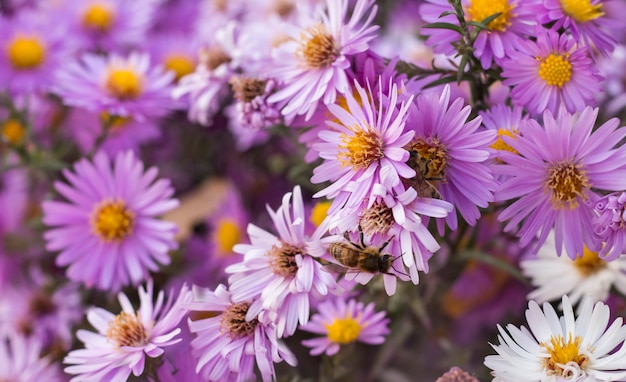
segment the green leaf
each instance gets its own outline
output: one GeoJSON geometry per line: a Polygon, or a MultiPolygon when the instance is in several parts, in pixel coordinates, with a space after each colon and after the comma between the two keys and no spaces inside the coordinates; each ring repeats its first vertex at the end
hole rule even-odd
{"type": "Polygon", "coordinates": [[[438,22],[434,22],[436,23],[432,23],[424,25],[423,28],[438,29],[445,29],[452,30],[460,34],[462,34],[462,30],[458,25],[450,24],[452,23],[438,22]]]}
{"type": "Polygon", "coordinates": [[[457,81],[456,76],[450,76],[446,77],[443,77],[436,80],[424,86],[424,89],[433,87],[444,84],[455,82],[457,81]]]}
{"type": "Polygon", "coordinates": [[[466,55],[464,55],[461,60],[458,71],[457,72],[457,82],[459,83],[462,81],[465,70],[466,65],[467,67],[468,60],[468,56],[466,55]]]}

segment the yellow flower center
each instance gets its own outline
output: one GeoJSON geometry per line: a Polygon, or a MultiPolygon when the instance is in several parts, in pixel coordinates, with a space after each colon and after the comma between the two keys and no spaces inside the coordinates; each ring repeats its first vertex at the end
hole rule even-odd
{"type": "Polygon", "coordinates": [[[409,164],[413,169],[419,172],[424,179],[431,180],[445,180],[445,170],[447,166],[447,160],[449,157],[447,153],[447,149],[444,145],[440,143],[438,139],[433,137],[426,140],[422,138],[418,138],[409,150],[412,154],[409,164]]]}
{"type": "Polygon", "coordinates": [[[121,100],[135,99],[141,94],[142,90],[142,76],[141,76],[131,69],[110,69],[106,83],[106,88],[111,95],[121,100]]]}
{"type": "Polygon", "coordinates": [[[119,241],[123,239],[131,233],[133,228],[135,218],[135,214],[131,211],[127,209],[123,200],[106,200],[95,206],[92,212],[90,221],[93,232],[105,241],[119,241]]]}
{"type": "Polygon", "coordinates": [[[501,12],[501,15],[494,19],[488,25],[489,29],[502,32],[506,30],[511,24],[510,20],[512,16],[510,11],[515,7],[510,5],[508,0],[471,0],[470,4],[467,10],[470,20],[473,21],[480,22],[488,17],[501,12]]]}
{"type": "Polygon", "coordinates": [[[240,230],[236,222],[230,219],[223,219],[218,222],[216,228],[216,241],[221,252],[224,253],[231,253],[234,246],[239,243],[241,235],[240,230]]]}
{"type": "Polygon", "coordinates": [[[2,126],[2,135],[5,141],[14,146],[19,145],[22,141],[25,135],[26,129],[21,122],[15,119],[7,119],[2,126]]]}
{"type": "Polygon", "coordinates": [[[110,129],[115,131],[119,130],[127,124],[133,118],[129,117],[124,117],[112,115],[105,111],[100,114],[100,118],[103,123],[108,125],[110,129]]]}
{"type": "Polygon", "coordinates": [[[572,67],[568,59],[568,55],[563,55],[551,54],[541,62],[539,69],[539,75],[548,85],[561,87],[571,79],[572,71],[572,67]]]}
{"type": "Polygon", "coordinates": [[[32,69],[41,65],[45,59],[46,49],[42,42],[37,37],[21,36],[17,36],[8,44],[7,51],[8,59],[14,68],[19,69],[32,69]]]}
{"type": "Polygon", "coordinates": [[[100,32],[104,32],[108,31],[111,27],[115,19],[115,15],[111,7],[106,4],[95,2],[89,6],[83,14],[82,20],[83,24],[86,28],[95,30],[100,32]]]}
{"type": "Polygon", "coordinates": [[[301,33],[301,43],[296,55],[309,67],[315,69],[328,67],[334,62],[340,53],[334,38],[331,34],[329,34],[323,25],[319,24],[307,29],[307,33],[301,33]]]}
{"type": "Polygon", "coordinates": [[[544,358],[544,367],[548,375],[559,376],[566,376],[567,370],[564,370],[564,366],[569,362],[574,362],[582,368],[585,366],[588,361],[588,357],[579,353],[579,347],[582,340],[581,336],[576,336],[573,340],[571,333],[567,342],[566,342],[562,336],[551,337],[550,344],[541,343],[541,346],[545,348],[550,356],[549,358],[544,358]]]}
{"type": "Polygon", "coordinates": [[[195,68],[195,64],[194,60],[190,57],[186,55],[180,54],[170,54],[165,58],[164,62],[164,66],[166,69],[174,72],[176,77],[176,81],[180,80],[184,76],[193,72],[195,68]]]}
{"type": "Polygon", "coordinates": [[[138,317],[133,314],[123,312],[119,314],[109,323],[106,335],[109,339],[113,340],[119,347],[126,346],[142,346],[146,344],[148,340],[148,335],[146,329],[140,321],[138,317]]]}
{"type": "Polygon", "coordinates": [[[324,325],[328,332],[328,339],[332,342],[340,344],[347,344],[355,341],[358,337],[362,329],[363,329],[360,323],[351,317],[347,317],[343,319],[334,319],[331,324],[324,324],[324,325]]]}
{"type": "Polygon", "coordinates": [[[591,187],[589,180],[584,171],[579,168],[582,166],[567,162],[562,162],[550,166],[548,169],[548,176],[546,182],[547,190],[552,193],[551,200],[554,208],[559,209],[567,207],[572,209],[578,207],[577,197],[586,198],[583,192],[591,187]]]}
{"type": "Polygon", "coordinates": [[[504,128],[500,128],[497,132],[498,138],[490,147],[494,149],[500,151],[508,151],[517,154],[519,153],[516,150],[508,144],[501,138],[504,136],[511,137],[517,139],[518,134],[516,130],[512,130],[504,128]]]}
{"type": "Polygon", "coordinates": [[[310,221],[317,227],[321,226],[320,225],[327,216],[328,215],[328,211],[331,205],[331,201],[321,201],[316,203],[311,212],[310,221]]]}
{"type": "Polygon", "coordinates": [[[604,15],[602,8],[602,4],[592,5],[590,0],[560,0],[561,6],[565,14],[573,18],[577,22],[581,22],[581,23],[593,20],[604,15]]]}
{"type": "Polygon", "coordinates": [[[367,168],[370,164],[384,156],[383,147],[383,140],[374,130],[362,130],[355,127],[354,135],[341,134],[341,143],[339,148],[344,150],[339,152],[338,158],[342,166],[351,166],[356,170],[367,168]]]}
{"type": "Polygon", "coordinates": [[[583,276],[587,276],[591,274],[595,273],[606,267],[607,263],[598,256],[598,252],[590,251],[585,245],[584,249],[583,256],[577,258],[573,260],[575,265],[577,269],[583,276]]]}

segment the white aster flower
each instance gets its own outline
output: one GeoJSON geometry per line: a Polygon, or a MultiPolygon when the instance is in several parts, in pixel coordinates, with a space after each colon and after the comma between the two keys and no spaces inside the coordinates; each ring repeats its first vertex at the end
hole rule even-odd
{"type": "Polygon", "coordinates": [[[533,285],[537,288],[528,295],[528,299],[536,301],[540,303],[559,299],[562,295],[567,294],[574,305],[584,296],[589,296],[595,301],[604,301],[608,298],[612,285],[621,293],[626,295],[626,258],[619,258],[613,261],[606,261],[599,257],[597,252],[590,251],[586,247],[582,255],[573,260],[566,256],[558,256],[555,248],[554,231],[552,231],[538,253],[537,257],[523,260],[520,265],[525,276],[529,277],[533,285]]]}
{"type": "Polygon", "coordinates": [[[610,312],[608,306],[602,302],[593,303],[589,297],[583,299],[576,317],[568,296],[562,296],[563,316],[559,317],[550,303],[543,303],[543,311],[536,302],[530,301],[526,313],[529,329],[523,326],[519,328],[511,324],[507,325],[508,334],[499,324],[499,345],[491,345],[498,354],[487,356],[484,362],[487,367],[493,370],[494,382],[563,382],[568,381],[587,382],[622,381],[626,380],[626,328],[623,324],[623,319],[619,316],[609,327],[610,312]]]}

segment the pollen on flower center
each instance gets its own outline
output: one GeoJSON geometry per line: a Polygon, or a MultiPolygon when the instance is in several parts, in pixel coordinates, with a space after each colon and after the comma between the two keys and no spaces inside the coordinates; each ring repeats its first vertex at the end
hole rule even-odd
{"type": "Polygon", "coordinates": [[[105,86],[111,95],[119,99],[124,100],[135,99],[142,93],[142,76],[131,69],[110,69],[105,86]]]}
{"type": "Polygon", "coordinates": [[[561,87],[565,84],[570,81],[572,73],[572,67],[568,59],[568,55],[563,55],[551,54],[541,62],[539,69],[539,75],[548,85],[561,87]]]}
{"type": "Polygon", "coordinates": [[[323,324],[327,330],[328,339],[332,342],[340,344],[347,344],[355,341],[358,337],[362,329],[363,329],[360,323],[351,317],[347,317],[343,319],[334,319],[331,324],[323,324]]]}
{"type": "Polygon", "coordinates": [[[175,77],[177,81],[184,76],[193,72],[195,68],[195,64],[193,59],[187,55],[179,54],[169,54],[164,60],[164,65],[165,69],[169,70],[175,73],[175,77]]]}
{"type": "Polygon", "coordinates": [[[383,145],[383,139],[374,131],[369,129],[367,130],[356,130],[353,135],[341,134],[341,143],[340,147],[346,150],[339,152],[338,158],[342,166],[352,166],[355,170],[366,169],[373,162],[384,156],[383,145]]]}
{"type": "Polygon", "coordinates": [[[142,346],[146,344],[148,340],[148,334],[146,329],[140,321],[138,316],[126,312],[122,312],[116,316],[109,324],[106,336],[115,342],[119,347],[126,346],[134,346],[132,347],[142,346]]]}
{"type": "Polygon", "coordinates": [[[557,376],[567,376],[567,369],[563,368],[568,363],[573,362],[577,364],[580,368],[584,368],[589,359],[586,355],[580,353],[579,347],[582,339],[579,335],[574,338],[573,339],[571,333],[568,340],[566,343],[562,336],[552,336],[549,344],[542,343],[541,346],[545,348],[550,356],[549,358],[544,358],[544,367],[548,375],[557,376]]]}
{"type": "Polygon", "coordinates": [[[488,24],[489,29],[502,32],[506,30],[511,24],[510,20],[512,17],[511,10],[515,7],[510,5],[508,0],[471,0],[469,7],[467,9],[467,13],[471,21],[480,22],[490,16],[498,13],[502,13],[497,17],[488,24]]]}
{"type": "Polygon", "coordinates": [[[253,336],[259,321],[255,318],[250,321],[246,321],[246,315],[250,306],[250,302],[241,302],[239,303],[234,303],[221,314],[220,329],[221,333],[225,333],[230,337],[235,339],[245,337],[249,337],[253,336]]]}
{"type": "Polygon", "coordinates": [[[299,269],[296,260],[296,255],[302,254],[304,253],[303,249],[283,242],[281,246],[274,245],[267,254],[270,258],[270,268],[275,274],[285,278],[290,278],[294,277],[299,269]]]}
{"type": "Polygon", "coordinates": [[[331,201],[320,201],[315,204],[312,210],[310,220],[317,228],[328,215],[328,211],[331,205],[331,201]]]}
{"type": "Polygon", "coordinates": [[[83,14],[82,21],[83,25],[87,28],[99,31],[104,32],[108,31],[111,27],[114,21],[115,16],[113,11],[108,5],[101,3],[97,2],[90,5],[83,14]]]}
{"type": "Polygon", "coordinates": [[[21,122],[15,119],[9,119],[2,124],[2,128],[1,130],[2,136],[6,142],[10,143],[11,145],[16,146],[21,143],[24,137],[26,129],[21,122]]]}
{"type": "Polygon", "coordinates": [[[604,15],[605,14],[602,8],[602,4],[601,2],[596,5],[592,5],[590,0],[560,0],[561,6],[565,14],[571,17],[578,22],[586,22],[595,19],[604,15]]]}
{"type": "Polygon", "coordinates": [[[580,165],[576,165],[569,162],[561,162],[549,167],[546,185],[552,194],[551,201],[555,208],[563,208],[567,206],[574,208],[578,206],[577,197],[585,198],[583,191],[590,188],[589,180],[584,171],[580,169],[580,165]]]}
{"type": "Polygon", "coordinates": [[[235,221],[231,219],[223,219],[218,222],[216,228],[216,237],[219,248],[222,253],[228,253],[232,252],[233,247],[240,241],[241,233],[239,228],[235,221]]]}
{"type": "Polygon", "coordinates": [[[122,129],[130,120],[131,122],[131,117],[124,117],[112,115],[105,111],[105,112],[100,113],[100,119],[103,124],[108,126],[113,131],[122,129]]]}
{"type": "Polygon", "coordinates": [[[46,52],[45,46],[43,44],[37,37],[17,36],[8,44],[7,51],[8,59],[14,68],[19,69],[32,69],[41,65],[45,58],[46,52]]]}
{"type": "Polygon", "coordinates": [[[201,58],[200,59],[209,70],[214,70],[218,68],[222,64],[230,62],[232,59],[222,48],[218,47],[204,48],[200,53],[201,58]]]}
{"type": "Polygon", "coordinates": [[[375,202],[372,206],[364,212],[359,221],[359,223],[365,233],[371,235],[378,233],[385,235],[395,222],[392,211],[385,203],[375,202]]]}
{"type": "Polygon", "coordinates": [[[301,35],[301,44],[297,52],[298,57],[309,67],[314,69],[321,68],[325,68],[331,65],[336,60],[340,53],[335,40],[333,36],[327,32],[326,28],[323,25],[319,24],[312,27],[308,28],[306,32],[301,35]]]}
{"type": "Polygon", "coordinates": [[[494,149],[500,151],[508,151],[517,154],[518,152],[512,147],[508,144],[502,139],[504,136],[511,137],[515,139],[517,138],[517,131],[504,128],[500,128],[497,132],[498,137],[496,141],[490,147],[494,149]]]}
{"type": "Polygon", "coordinates": [[[239,101],[244,103],[248,103],[255,99],[258,96],[262,96],[265,92],[265,88],[268,81],[253,78],[243,77],[234,77],[230,81],[231,86],[234,94],[239,101]]]}
{"type": "Polygon", "coordinates": [[[605,268],[607,264],[605,261],[598,256],[598,252],[590,251],[585,245],[582,257],[578,257],[573,261],[577,269],[583,276],[587,276],[595,273],[605,268]]]}
{"type": "Polygon", "coordinates": [[[92,212],[90,221],[93,232],[98,236],[105,241],[119,241],[123,239],[131,233],[134,225],[135,214],[127,209],[125,203],[121,200],[107,200],[95,206],[92,212]]]}
{"type": "Polygon", "coordinates": [[[447,148],[439,142],[438,138],[429,138],[426,140],[422,138],[418,138],[410,148],[409,151],[413,153],[412,157],[415,163],[408,163],[412,168],[419,172],[424,179],[429,180],[440,180],[445,181],[445,171],[449,157],[447,153],[447,148]]]}

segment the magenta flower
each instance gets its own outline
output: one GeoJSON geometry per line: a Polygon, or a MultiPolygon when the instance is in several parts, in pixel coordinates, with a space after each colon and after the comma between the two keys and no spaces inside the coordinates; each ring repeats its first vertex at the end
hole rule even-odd
{"type": "Polygon", "coordinates": [[[314,356],[324,353],[328,356],[333,356],[339,351],[340,347],[356,341],[372,345],[384,343],[386,335],[390,332],[388,326],[389,320],[385,316],[385,312],[375,312],[374,302],[367,305],[352,299],[347,302],[340,297],[322,302],[318,306],[319,313],[314,315],[309,323],[300,329],[325,336],[302,341],[303,345],[311,348],[310,354],[314,356]]]}
{"type": "MultiPolygon", "coordinates": [[[[291,40],[279,46],[275,51],[273,56],[275,69],[271,70],[269,74],[285,86],[267,99],[273,103],[283,104],[282,113],[289,120],[298,115],[305,115],[305,119],[309,119],[316,110],[320,101],[327,105],[335,102],[337,94],[346,91],[349,87],[348,71],[350,67],[350,56],[368,50],[368,42],[375,37],[374,33],[378,27],[370,25],[377,10],[373,0],[357,0],[349,20],[347,18],[349,0],[325,0],[326,7],[316,14],[314,19],[310,19],[303,23],[300,28],[289,29],[291,40]]],[[[303,18],[309,18],[309,15],[303,14],[303,18]]]]}
{"type": "Polygon", "coordinates": [[[405,130],[408,106],[413,98],[399,104],[398,97],[398,87],[394,84],[389,86],[388,93],[383,94],[380,84],[378,94],[373,94],[371,88],[364,88],[355,81],[355,92],[346,92],[345,96],[347,109],[339,105],[328,105],[328,109],[338,119],[327,121],[328,130],[319,132],[319,137],[322,142],[313,145],[313,149],[319,152],[324,162],[314,169],[314,174],[311,180],[314,184],[329,181],[334,182],[313,196],[316,197],[337,198],[336,205],[345,205],[349,208],[360,204],[364,198],[369,198],[374,184],[380,184],[389,190],[400,183],[402,178],[412,178],[416,172],[405,163],[409,158],[409,152],[404,148],[412,139],[414,132],[405,130]]]}
{"type": "MultiPolygon", "coordinates": [[[[450,87],[446,86],[441,94],[434,92],[420,94],[411,108],[407,125],[416,134],[409,146],[414,158],[414,166],[419,175],[430,182],[437,192],[429,191],[430,196],[437,196],[453,205],[470,225],[474,225],[480,216],[479,207],[485,208],[493,199],[493,192],[496,188],[496,183],[486,163],[490,155],[488,149],[495,139],[496,133],[492,131],[479,130],[481,123],[480,117],[467,121],[471,111],[471,106],[463,106],[463,100],[458,98],[450,104],[450,87]]],[[[457,214],[453,212],[448,214],[445,220],[453,231],[458,227],[457,214]]],[[[443,221],[438,220],[440,232],[443,228],[443,221]]]]}
{"type": "Polygon", "coordinates": [[[310,300],[310,292],[314,289],[324,296],[335,286],[335,280],[331,274],[322,270],[322,266],[308,253],[308,247],[317,243],[324,232],[324,228],[318,228],[310,238],[306,233],[305,226],[307,222],[300,187],[295,186],[293,193],[288,193],[283,197],[282,204],[275,212],[267,208],[278,236],[268,232],[252,224],[247,225],[251,244],[239,244],[234,247],[234,251],[245,255],[243,262],[226,267],[226,272],[233,274],[229,279],[231,293],[235,302],[256,300],[251,309],[257,311],[257,304],[269,312],[270,318],[275,324],[278,338],[294,334],[298,324],[306,324],[309,318],[310,300]]]}
{"type": "Polygon", "coordinates": [[[90,381],[94,382],[101,381],[122,382],[127,381],[131,373],[136,376],[142,375],[147,358],[156,358],[165,353],[164,348],[180,342],[181,338],[176,338],[180,333],[179,323],[187,313],[185,306],[191,302],[193,296],[188,287],[184,285],[176,298],[170,297],[166,302],[163,290],[158,293],[156,302],[153,302],[153,284],[150,279],[145,290],[141,285],[138,290],[140,306],[136,312],[126,294],[120,292],[117,297],[123,311],[116,315],[99,307],[91,308],[86,315],[88,320],[98,333],[80,329],[76,335],[85,345],[85,349],[71,350],[64,359],[64,363],[70,365],[64,369],[65,373],[76,375],[71,382],[90,381]]]}
{"type": "Polygon", "coordinates": [[[112,116],[129,117],[142,121],[147,118],[164,116],[175,106],[171,97],[171,85],[174,78],[174,73],[164,70],[161,66],[152,66],[149,55],[142,53],[132,53],[127,56],[112,55],[108,57],[92,54],[85,54],[79,62],[70,62],[65,69],[57,73],[54,91],[62,98],[64,103],[71,106],[81,107],[97,113],[105,112],[112,116]]]}
{"type": "Polygon", "coordinates": [[[610,261],[616,259],[626,252],[626,221],[625,223],[626,192],[609,194],[603,197],[595,203],[594,208],[595,214],[592,221],[594,229],[594,233],[598,241],[603,244],[599,250],[599,255],[605,260],[610,261]]]}
{"type": "Polygon", "coordinates": [[[619,119],[611,119],[593,131],[599,110],[588,107],[575,117],[562,108],[556,118],[547,110],[543,115],[544,127],[531,119],[522,122],[524,134],[516,139],[504,137],[504,141],[520,154],[503,151],[500,157],[507,165],[494,166],[494,172],[510,176],[496,193],[496,198],[499,202],[517,199],[498,216],[501,221],[508,220],[505,231],[516,230],[521,223],[518,235],[523,246],[527,245],[538,236],[535,252],[546,239],[551,229],[555,229],[556,250],[559,256],[563,247],[572,259],[583,253],[585,243],[590,248],[594,248],[592,219],[594,215],[592,205],[598,198],[595,190],[612,191],[626,189],[626,165],[623,159],[626,154],[626,146],[613,148],[614,144],[621,141],[626,135],[626,129],[619,127],[619,119]]]}
{"type": "Polygon", "coordinates": [[[511,98],[514,104],[526,107],[530,113],[535,114],[541,113],[546,109],[556,114],[561,104],[564,104],[569,112],[581,111],[585,106],[595,104],[594,95],[601,90],[599,86],[601,78],[598,74],[586,49],[575,45],[575,40],[567,35],[537,27],[537,41],[528,40],[521,42],[517,52],[511,53],[510,57],[502,61],[501,65],[503,69],[502,75],[505,79],[503,83],[512,87],[511,98]]]}
{"type": "Polygon", "coordinates": [[[267,324],[258,318],[258,311],[252,311],[252,304],[248,301],[236,302],[225,286],[220,285],[213,291],[198,289],[194,289],[194,301],[188,305],[191,311],[208,312],[222,312],[218,316],[188,321],[191,332],[197,334],[191,343],[193,353],[197,360],[196,372],[202,375],[207,381],[233,381],[242,382],[254,379],[254,365],[259,369],[263,381],[271,381],[276,378],[274,364],[284,360],[290,365],[295,366],[297,362],[295,357],[285,345],[277,339],[273,324],[267,324]]]}
{"type": "Polygon", "coordinates": [[[3,332],[0,336],[0,380],[7,381],[34,382],[59,382],[64,381],[60,370],[57,365],[52,363],[50,357],[43,356],[41,354],[43,346],[37,337],[25,337],[14,332],[3,332]]]}
{"type": "Polygon", "coordinates": [[[480,111],[479,114],[481,116],[483,125],[486,129],[497,132],[498,138],[495,143],[491,145],[491,148],[495,150],[494,156],[497,158],[500,151],[509,151],[514,152],[514,149],[504,142],[503,137],[506,136],[514,138],[521,134],[519,127],[522,119],[527,119],[527,117],[522,117],[522,108],[518,106],[512,108],[507,106],[503,103],[498,103],[486,111],[480,111]]]}
{"type": "Polygon", "coordinates": [[[158,271],[157,263],[169,264],[168,251],[177,247],[174,237],[177,228],[174,223],[157,220],[157,216],[176,207],[179,201],[171,198],[173,191],[168,180],[155,180],[159,170],[151,168],[144,172],[144,164],[131,152],[119,153],[112,162],[102,151],[95,156],[93,162],[83,159],[74,165],[74,172],[64,170],[64,174],[70,185],[56,181],[54,188],[70,202],[50,201],[43,202],[43,222],[50,227],[44,236],[47,242],[46,248],[51,251],[60,251],[55,263],[60,266],[68,266],[67,276],[71,279],[99,289],[118,290],[123,286],[131,283],[135,285],[148,277],[149,271],[158,271]]]}

